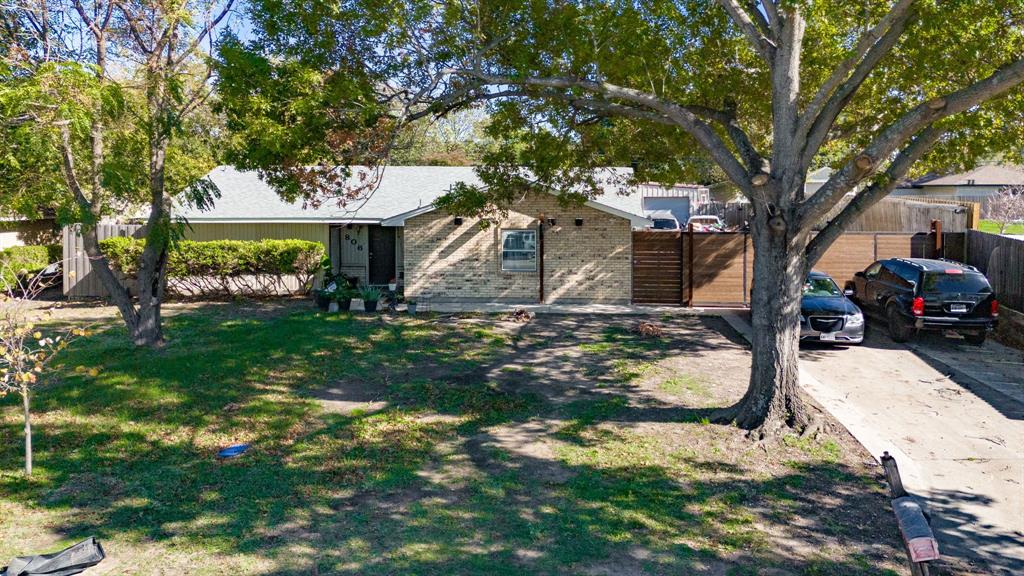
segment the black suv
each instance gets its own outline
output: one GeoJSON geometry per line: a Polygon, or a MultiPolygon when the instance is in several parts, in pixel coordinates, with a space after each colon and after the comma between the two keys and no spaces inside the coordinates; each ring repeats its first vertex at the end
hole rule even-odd
{"type": "Polygon", "coordinates": [[[986,277],[973,267],[946,260],[899,258],[876,261],[864,271],[856,273],[853,281],[846,284],[847,293],[852,290],[852,298],[859,303],[865,312],[880,315],[887,321],[890,337],[897,342],[905,342],[918,330],[951,330],[961,334],[969,343],[980,345],[984,342],[988,331],[995,327],[998,315],[998,303],[986,277]]]}

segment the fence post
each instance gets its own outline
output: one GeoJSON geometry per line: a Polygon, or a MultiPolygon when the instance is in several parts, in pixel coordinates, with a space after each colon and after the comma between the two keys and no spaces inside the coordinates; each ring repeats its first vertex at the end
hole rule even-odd
{"type": "Polygon", "coordinates": [[[679,264],[680,268],[679,285],[680,290],[679,295],[679,302],[680,306],[686,306],[688,302],[687,297],[687,292],[685,276],[686,272],[685,245],[685,236],[681,229],[679,232],[679,264]]]}
{"type": "Polygon", "coordinates": [[[886,451],[881,458],[881,462],[887,482],[889,485],[891,499],[899,498],[907,496],[908,494],[903,486],[897,464],[894,458],[886,451]]]}
{"type": "Polygon", "coordinates": [[[693,271],[694,263],[694,227],[692,223],[688,223],[688,286],[689,286],[688,293],[689,297],[688,302],[688,307],[693,307],[694,291],[694,275],[693,271]]]}
{"type": "Polygon", "coordinates": [[[943,243],[942,221],[934,218],[931,222],[931,231],[934,235],[934,246],[933,248],[935,257],[940,258],[944,256],[943,243]]]}

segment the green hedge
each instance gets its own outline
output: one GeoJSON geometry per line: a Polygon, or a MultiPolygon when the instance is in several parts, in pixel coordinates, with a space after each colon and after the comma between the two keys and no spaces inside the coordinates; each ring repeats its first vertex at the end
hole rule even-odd
{"type": "MultiPolygon", "coordinates": [[[[232,287],[239,287],[238,281],[228,283],[226,279],[237,279],[241,277],[255,277],[260,279],[255,285],[238,288],[243,292],[266,292],[281,284],[283,276],[297,276],[304,286],[303,291],[310,289],[313,278],[320,269],[326,251],[321,243],[302,240],[283,240],[238,241],[228,240],[203,242],[186,240],[177,242],[169,254],[168,265],[168,278],[185,280],[190,284],[177,283],[177,290],[192,295],[215,292],[232,293],[232,287]]],[[[134,277],[145,244],[144,240],[120,237],[101,240],[101,249],[115,267],[128,277],[134,277]]]]}
{"type": "Polygon", "coordinates": [[[0,289],[17,286],[19,276],[29,275],[37,273],[49,265],[62,259],[62,245],[24,246],[15,246],[0,251],[0,269],[2,273],[0,289]]]}

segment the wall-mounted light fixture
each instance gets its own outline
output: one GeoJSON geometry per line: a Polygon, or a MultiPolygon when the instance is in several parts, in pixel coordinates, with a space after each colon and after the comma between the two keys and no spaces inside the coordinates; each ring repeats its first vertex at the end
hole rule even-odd
{"type": "Polygon", "coordinates": [[[556,226],[557,222],[558,221],[554,218],[549,218],[548,217],[547,222],[550,226],[556,226]]]}
{"type": "Polygon", "coordinates": [[[583,225],[583,218],[575,218],[574,222],[575,226],[580,227],[583,225]]]}
{"type": "Polygon", "coordinates": [[[463,219],[460,217],[455,217],[453,221],[454,226],[458,226],[462,224],[463,223],[463,219]]]}

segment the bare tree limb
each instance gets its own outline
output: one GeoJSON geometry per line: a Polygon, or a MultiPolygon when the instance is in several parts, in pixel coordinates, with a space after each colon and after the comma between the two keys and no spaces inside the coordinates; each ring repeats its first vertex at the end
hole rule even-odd
{"type": "Polygon", "coordinates": [[[806,266],[809,271],[820,259],[832,244],[855,219],[890,193],[901,180],[905,177],[912,165],[922,158],[944,134],[943,130],[934,126],[929,126],[922,131],[890,164],[883,176],[874,183],[859,192],[855,196],[826,227],[812,239],[806,250],[806,266]]]}

